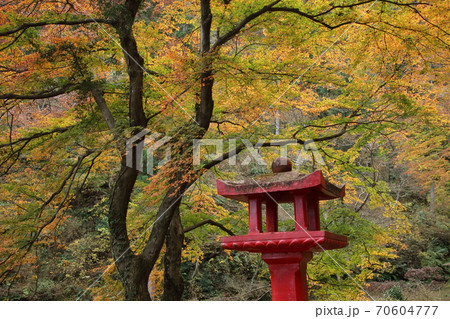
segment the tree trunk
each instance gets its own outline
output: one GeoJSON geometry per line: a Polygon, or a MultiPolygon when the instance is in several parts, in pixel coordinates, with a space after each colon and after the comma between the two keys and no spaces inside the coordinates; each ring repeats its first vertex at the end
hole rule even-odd
{"type": "Polygon", "coordinates": [[[181,271],[181,256],[184,239],[184,234],[181,222],[179,209],[177,209],[171,221],[166,238],[166,252],[164,258],[164,293],[162,299],[169,301],[176,301],[181,300],[184,288],[184,282],[181,271]]]}
{"type": "Polygon", "coordinates": [[[143,267],[143,258],[135,255],[131,249],[127,230],[126,219],[129,201],[138,173],[135,169],[126,166],[126,160],[124,156],[121,163],[121,169],[117,179],[112,193],[108,219],[112,254],[123,285],[125,290],[125,296],[127,300],[150,300],[150,297],[147,286],[150,269],[143,267]]]}
{"type": "Polygon", "coordinates": [[[201,67],[202,71],[200,76],[201,80],[200,91],[200,101],[196,105],[196,118],[195,118],[197,125],[207,131],[209,127],[213,111],[214,105],[213,95],[212,93],[214,82],[214,74],[210,54],[210,38],[212,19],[212,15],[210,5],[210,0],[201,0],[201,38],[200,49],[202,56],[201,67]]]}
{"type": "MultiPolygon", "coordinates": [[[[148,288],[148,278],[152,267],[146,267],[145,259],[141,256],[135,255],[130,246],[126,221],[129,201],[139,172],[133,167],[126,167],[126,155],[122,155],[121,168],[112,193],[108,218],[111,241],[112,254],[123,285],[125,290],[125,296],[127,300],[151,300],[148,288]]],[[[115,27],[120,39],[120,43],[123,51],[129,77],[129,102],[128,100],[130,127],[134,127],[133,134],[137,133],[147,125],[147,120],[143,107],[143,67],[144,59],[140,56],[135,38],[133,34],[133,24],[141,2],[140,0],[126,0],[121,10],[121,18],[115,27]]],[[[104,102],[100,100],[99,106],[104,102]]]]}
{"type": "MultiPolygon", "coordinates": [[[[202,38],[201,51],[203,56],[200,86],[200,101],[196,106],[196,124],[185,128],[185,134],[179,137],[183,140],[177,154],[179,159],[172,161],[177,170],[168,181],[170,186],[160,204],[150,236],[142,253],[138,256],[132,252],[128,237],[126,221],[129,200],[138,174],[135,168],[126,167],[126,158],[122,158],[121,169],[112,195],[109,216],[109,224],[113,256],[124,287],[127,300],[151,300],[147,287],[148,283],[148,277],[158,258],[174,214],[179,219],[179,207],[183,193],[194,181],[196,177],[192,175],[192,140],[202,138],[209,126],[214,104],[212,97],[212,90],[214,81],[209,54],[211,19],[210,0],[202,0],[202,38]]],[[[143,59],[139,53],[132,27],[141,1],[135,0],[125,0],[123,17],[116,27],[127,65],[127,72],[129,76],[129,111],[130,127],[146,128],[148,120],[145,115],[143,104],[143,59]]],[[[175,239],[179,231],[179,226],[175,225],[174,233],[169,236],[169,242],[175,239]]],[[[169,261],[170,267],[175,267],[176,263],[169,261]]],[[[181,250],[175,246],[177,254],[181,254],[181,250]]],[[[181,297],[182,290],[174,295],[181,297]]],[[[178,285],[174,290],[180,290],[178,285]]],[[[140,131],[136,129],[134,133],[140,131]]]]}
{"type": "Polygon", "coordinates": [[[126,273],[127,277],[126,280],[122,280],[124,287],[126,300],[145,301],[150,301],[151,299],[148,287],[148,284],[150,272],[151,269],[145,266],[142,256],[133,256],[130,263],[126,273]]]}

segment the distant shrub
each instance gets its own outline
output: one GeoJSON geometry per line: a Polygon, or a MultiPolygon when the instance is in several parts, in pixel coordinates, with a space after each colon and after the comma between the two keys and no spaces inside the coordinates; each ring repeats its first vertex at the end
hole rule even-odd
{"type": "Polygon", "coordinates": [[[398,284],[397,283],[393,281],[385,281],[383,282],[371,282],[369,288],[372,293],[377,293],[381,294],[398,284]]]}
{"type": "Polygon", "coordinates": [[[438,281],[445,281],[446,279],[442,268],[438,267],[422,267],[424,268],[416,269],[410,269],[406,272],[404,276],[406,280],[413,281],[429,281],[433,280],[438,281]]]}
{"type": "Polygon", "coordinates": [[[388,300],[397,300],[401,301],[404,300],[401,287],[399,285],[395,285],[389,289],[384,293],[384,297],[388,300]]]}

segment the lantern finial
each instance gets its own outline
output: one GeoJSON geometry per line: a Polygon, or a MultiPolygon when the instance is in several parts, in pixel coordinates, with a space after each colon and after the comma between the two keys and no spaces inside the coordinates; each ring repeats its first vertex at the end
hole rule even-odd
{"type": "Polygon", "coordinates": [[[271,168],[273,173],[287,172],[292,171],[292,163],[288,158],[282,157],[277,157],[272,163],[271,168]]]}

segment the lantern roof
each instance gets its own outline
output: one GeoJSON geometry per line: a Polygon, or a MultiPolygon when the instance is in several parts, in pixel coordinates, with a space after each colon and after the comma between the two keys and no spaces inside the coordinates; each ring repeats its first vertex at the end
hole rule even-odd
{"type": "Polygon", "coordinates": [[[345,186],[339,187],[332,184],[325,179],[320,169],[310,174],[304,174],[297,172],[291,171],[292,165],[289,160],[282,158],[277,158],[272,165],[272,169],[273,173],[262,175],[252,178],[235,181],[230,181],[216,180],[218,194],[222,196],[240,201],[247,202],[250,196],[256,196],[271,197],[279,202],[290,202],[294,199],[291,194],[301,192],[305,193],[309,192],[320,200],[326,200],[344,197],[345,193],[345,186]]]}

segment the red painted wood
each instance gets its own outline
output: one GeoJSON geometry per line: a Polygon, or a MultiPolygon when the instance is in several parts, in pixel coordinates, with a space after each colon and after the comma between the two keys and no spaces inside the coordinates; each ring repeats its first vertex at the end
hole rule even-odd
{"type": "Polygon", "coordinates": [[[262,224],[261,203],[261,199],[258,195],[254,197],[250,197],[248,206],[249,210],[249,234],[252,233],[261,233],[262,231],[262,224]]]}
{"type": "Polygon", "coordinates": [[[269,197],[266,201],[266,232],[277,232],[278,230],[278,204],[275,202],[270,198],[269,197]]]}
{"type": "Polygon", "coordinates": [[[222,196],[245,202],[247,202],[250,195],[285,192],[312,189],[316,191],[320,201],[343,197],[345,196],[345,186],[339,188],[327,182],[323,176],[321,171],[318,170],[308,175],[304,175],[297,172],[288,172],[275,174],[266,176],[262,179],[255,178],[238,182],[229,182],[220,180],[216,180],[216,184],[218,192],[222,196]],[[285,174],[286,180],[284,180],[277,176],[285,174]],[[271,176],[278,177],[273,181],[269,180],[271,176]]]}
{"type": "Polygon", "coordinates": [[[296,231],[300,231],[308,229],[308,220],[306,194],[304,193],[296,193],[292,196],[294,196],[294,205],[295,225],[295,229],[296,231]]]}
{"type": "Polygon", "coordinates": [[[308,299],[307,281],[306,274],[307,263],[312,259],[312,252],[304,252],[302,253],[267,253],[262,255],[262,259],[268,264],[271,276],[272,296],[272,301],[307,301],[308,299]]]}
{"type": "Polygon", "coordinates": [[[320,222],[319,205],[319,201],[316,196],[312,195],[311,194],[308,198],[307,206],[308,224],[308,229],[313,231],[318,230],[320,230],[320,222]]]}
{"type": "Polygon", "coordinates": [[[310,231],[304,232],[296,231],[294,232],[257,233],[247,235],[223,237],[221,239],[221,246],[225,249],[247,251],[261,253],[290,252],[302,252],[304,251],[319,252],[326,250],[342,248],[348,245],[346,236],[336,234],[324,231],[310,231]]]}
{"type": "Polygon", "coordinates": [[[312,257],[313,252],[342,248],[347,245],[347,237],[320,230],[319,200],[326,200],[345,196],[345,187],[339,188],[326,181],[320,171],[307,175],[282,169],[278,174],[264,175],[253,179],[236,182],[228,182],[217,180],[218,193],[223,196],[248,203],[249,209],[249,231],[248,235],[225,237],[221,237],[221,246],[225,249],[262,253],[263,260],[268,264],[271,275],[272,285],[272,299],[281,301],[286,300],[308,300],[306,273],[307,263],[312,257]],[[295,231],[287,232],[278,232],[278,203],[293,203],[296,223],[295,231]],[[266,205],[266,232],[262,232],[262,226],[261,205],[263,200],[266,205]]]}

